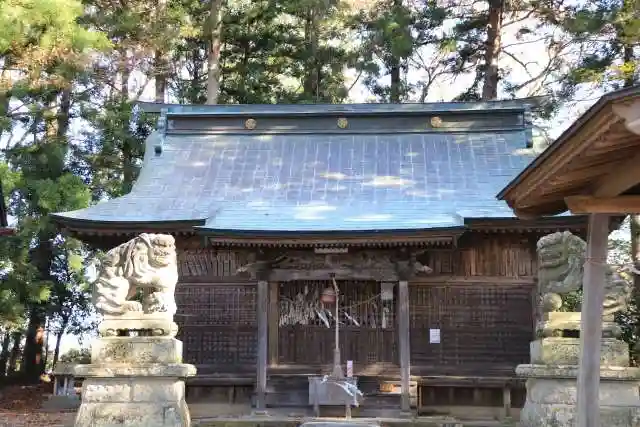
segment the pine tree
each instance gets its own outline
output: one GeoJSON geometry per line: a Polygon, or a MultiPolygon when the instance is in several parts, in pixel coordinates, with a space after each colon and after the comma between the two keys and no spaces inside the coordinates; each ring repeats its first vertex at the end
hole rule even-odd
{"type": "MultiPolygon", "coordinates": [[[[364,83],[379,101],[397,103],[408,100],[415,88],[406,80],[411,68],[417,63],[416,58],[422,50],[439,45],[441,41],[438,30],[448,16],[448,12],[434,1],[411,3],[400,0],[382,0],[374,3],[366,10],[360,13],[354,22],[362,42],[359,48],[360,55],[356,69],[364,75],[364,83]]],[[[424,71],[435,72],[422,61],[419,65],[424,71]]],[[[423,85],[422,101],[425,97],[430,84],[423,85]]]]}
{"type": "Polygon", "coordinates": [[[44,303],[51,290],[53,281],[51,275],[52,243],[58,233],[48,220],[47,215],[55,211],[75,209],[86,206],[89,200],[85,183],[67,167],[66,161],[69,150],[67,135],[71,113],[71,85],[75,76],[95,53],[108,47],[107,41],[98,33],[88,31],[77,23],[82,11],[82,5],[74,0],[12,0],[4,3],[0,15],[0,24],[5,31],[0,37],[0,57],[3,63],[0,107],[3,119],[3,130],[8,142],[4,157],[4,168],[13,172],[15,178],[10,196],[10,211],[18,220],[19,232],[3,247],[9,264],[2,282],[3,292],[21,304],[29,320],[22,366],[27,380],[37,380],[44,368],[43,346],[44,342],[43,329],[46,322],[44,303]]]}

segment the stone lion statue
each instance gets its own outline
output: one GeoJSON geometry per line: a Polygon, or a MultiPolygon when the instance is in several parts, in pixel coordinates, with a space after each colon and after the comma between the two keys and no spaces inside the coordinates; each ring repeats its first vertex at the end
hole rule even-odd
{"type": "Polygon", "coordinates": [[[99,314],[115,316],[130,312],[156,313],[163,312],[174,316],[176,309],[174,294],[175,288],[178,278],[175,242],[173,236],[158,234],[142,234],[137,237],[108,251],[104,259],[98,267],[98,275],[93,287],[93,302],[99,314]],[[138,290],[142,290],[144,295],[141,303],[130,299],[137,295],[138,290]]]}
{"type": "MultiPolygon", "coordinates": [[[[585,241],[568,231],[553,233],[542,237],[537,243],[538,265],[538,287],[543,312],[558,312],[563,305],[563,296],[567,294],[581,289],[583,279],[587,245],[585,241]]],[[[619,276],[611,267],[607,266],[605,289],[604,314],[606,316],[626,309],[631,290],[630,284],[619,276]]]]}

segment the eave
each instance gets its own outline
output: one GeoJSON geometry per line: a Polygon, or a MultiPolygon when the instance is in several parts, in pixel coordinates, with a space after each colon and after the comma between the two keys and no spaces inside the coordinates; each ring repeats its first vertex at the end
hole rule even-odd
{"type": "Polygon", "coordinates": [[[202,230],[197,233],[203,236],[208,246],[271,247],[294,247],[298,248],[325,247],[371,247],[426,246],[455,246],[459,237],[466,231],[462,226],[453,228],[416,230],[355,231],[351,232],[344,231],[336,232],[327,231],[317,232],[282,232],[246,231],[202,230]]]}
{"type": "Polygon", "coordinates": [[[510,233],[545,233],[563,230],[582,231],[586,229],[587,223],[585,216],[565,216],[530,220],[520,220],[516,218],[480,218],[466,220],[464,226],[438,229],[405,230],[333,231],[307,232],[269,232],[261,231],[213,230],[200,228],[201,223],[171,222],[146,224],[136,223],[125,223],[83,224],[73,223],[61,226],[62,231],[96,247],[110,247],[121,243],[141,233],[166,233],[176,236],[200,238],[203,246],[216,247],[273,247],[294,248],[333,247],[358,247],[381,248],[405,246],[420,247],[445,248],[455,247],[460,237],[466,233],[505,234],[510,233]]]}
{"type": "Polygon", "coordinates": [[[581,117],[548,148],[498,194],[498,198],[507,202],[517,216],[524,219],[559,214],[568,210],[575,214],[584,214],[589,212],[571,207],[585,207],[587,202],[590,210],[594,208],[594,203],[600,205],[596,209],[607,210],[614,209],[611,214],[621,214],[637,208],[639,203],[633,204],[634,200],[609,199],[622,195],[635,195],[638,191],[637,185],[640,181],[640,106],[640,87],[633,87],[605,95],[581,117]],[[620,208],[622,203],[626,204],[626,210],[620,208]],[[585,201],[584,197],[597,198],[585,201]]]}

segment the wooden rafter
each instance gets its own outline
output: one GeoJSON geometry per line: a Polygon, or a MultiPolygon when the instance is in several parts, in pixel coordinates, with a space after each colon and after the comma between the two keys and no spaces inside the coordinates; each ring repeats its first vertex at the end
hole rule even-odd
{"type": "Polygon", "coordinates": [[[628,196],[606,197],[601,198],[590,196],[571,196],[564,199],[570,211],[574,214],[592,214],[596,213],[611,214],[631,214],[640,212],[640,196],[628,196]]]}
{"type": "Polygon", "coordinates": [[[624,119],[626,128],[631,132],[637,135],[640,135],[640,99],[633,99],[631,102],[619,104],[613,106],[613,112],[620,118],[624,119]]]}
{"type": "MultiPolygon", "coordinates": [[[[619,121],[619,117],[611,113],[611,108],[606,108],[602,115],[594,118],[593,122],[589,123],[577,131],[576,139],[585,142],[579,145],[571,147],[562,147],[554,157],[549,157],[545,158],[544,166],[537,168],[531,170],[531,176],[526,178],[544,183],[544,177],[553,176],[557,175],[559,171],[566,167],[570,160],[575,158],[585,152],[591,144],[591,142],[603,137],[614,124],[619,121]]],[[[526,200],[530,194],[534,194],[539,189],[539,185],[530,185],[518,188],[516,200],[526,200]]],[[[535,160],[530,168],[536,163],[543,161],[541,160],[535,160]]],[[[545,156],[544,152],[540,157],[545,156]]]]}
{"type": "Polygon", "coordinates": [[[597,197],[611,197],[616,196],[637,185],[640,184],[640,151],[638,153],[621,164],[617,166],[606,175],[599,180],[592,194],[597,197]]]}
{"type": "Polygon", "coordinates": [[[601,164],[599,165],[594,165],[587,167],[581,167],[574,170],[567,171],[564,175],[553,179],[551,182],[552,185],[571,183],[578,181],[583,181],[592,177],[595,175],[602,174],[608,172],[611,168],[610,164],[601,164]]]}

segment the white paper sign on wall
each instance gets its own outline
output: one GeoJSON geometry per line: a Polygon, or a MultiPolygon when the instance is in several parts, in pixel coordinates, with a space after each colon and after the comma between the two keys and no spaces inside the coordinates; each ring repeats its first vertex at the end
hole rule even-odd
{"type": "Polygon", "coordinates": [[[429,332],[429,342],[433,344],[439,344],[441,341],[441,333],[440,329],[430,329],[429,332]]]}
{"type": "Polygon", "coordinates": [[[384,301],[393,301],[394,297],[394,283],[392,282],[382,282],[381,285],[381,300],[384,301]]]}
{"type": "Polygon", "coordinates": [[[347,360],[346,369],[346,376],[349,378],[353,377],[353,361],[351,360],[347,360]]]}

